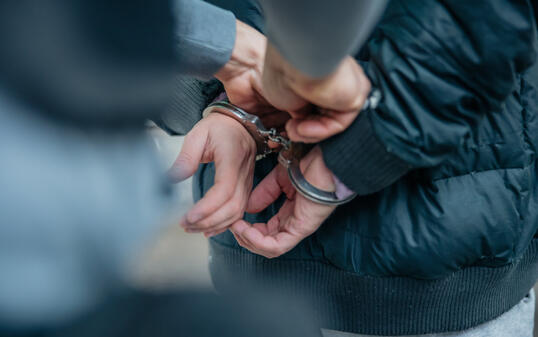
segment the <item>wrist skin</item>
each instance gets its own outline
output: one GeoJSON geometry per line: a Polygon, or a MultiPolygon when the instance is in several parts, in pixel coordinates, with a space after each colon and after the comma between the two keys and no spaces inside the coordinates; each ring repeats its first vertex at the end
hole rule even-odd
{"type": "Polygon", "coordinates": [[[215,74],[215,77],[222,82],[225,83],[241,75],[246,71],[253,71],[261,75],[263,68],[266,45],[265,40],[258,38],[261,34],[246,24],[236,19],[236,37],[230,60],[215,74]]]}
{"type": "Polygon", "coordinates": [[[324,169],[331,177],[334,185],[332,189],[335,193],[338,199],[345,199],[349,197],[355,193],[342,182],[338,178],[327,166],[323,157],[322,150],[321,146],[317,145],[312,150],[316,156],[316,160],[319,160],[319,164],[323,166],[324,169]]]}
{"type": "MultiPolygon", "coordinates": [[[[303,73],[294,67],[283,57],[275,46],[268,42],[265,60],[265,72],[273,74],[271,80],[279,83],[264,83],[267,85],[277,85],[282,87],[282,91],[289,91],[298,97],[286,96],[284,92],[279,92],[277,96],[285,95],[287,106],[283,107],[286,110],[292,110],[308,103],[316,105],[322,108],[338,111],[354,111],[360,109],[369,93],[371,85],[369,81],[360,67],[352,57],[345,57],[334,70],[326,76],[317,78],[303,73]]],[[[275,100],[274,104],[279,104],[275,100]]]]}

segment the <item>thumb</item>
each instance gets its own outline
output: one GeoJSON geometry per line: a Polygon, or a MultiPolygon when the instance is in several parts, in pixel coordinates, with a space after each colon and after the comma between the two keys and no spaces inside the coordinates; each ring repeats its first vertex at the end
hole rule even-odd
{"type": "Polygon", "coordinates": [[[287,170],[281,165],[277,165],[256,187],[252,192],[250,196],[246,210],[249,213],[257,213],[265,209],[277,199],[282,193],[289,194],[295,191],[287,179],[287,170]]]}
{"type": "Polygon", "coordinates": [[[168,170],[167,174],[170,180],[174,183],[178,183],[192,176],[197,170],[199,165],[202,161],[208,139],[208,134],[207,129],[198,129],[196,128],[190,131],[185,138],[181,151],[169,170],[168,170]]]}
{"type": "Polygon", "coordinates": [[[293,141],[300,141],[308,143],[316,143],[340,133],[349,127],[354,121],[359,113],[359,110],[344,112],[326,111],[322,114],[308,116],[302,119],[293,119],[287,122],[286,126],[286,130],[290,139],[293,141]]]}

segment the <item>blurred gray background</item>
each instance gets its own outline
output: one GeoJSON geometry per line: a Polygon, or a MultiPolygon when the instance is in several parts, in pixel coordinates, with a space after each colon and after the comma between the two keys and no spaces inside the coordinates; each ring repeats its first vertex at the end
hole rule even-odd
{"type": "MultiPolygon", "coordinates": [[[[145,250],[133,265],[132,272],[132,282],[136,285],[146,288],[159,289],[181,288],[190,287],[206,289],[212,287],[207,266],[208,252],[207,239],[201,234],[186,234],[178,224],[179,218],[193,205],[191,189],[191,178],[181,183],[173,186],[180,197],[175,213],[171,215],[169,221],[163,225],[160,233],[149,242],[145,250]]],[[[147,127],[155,143],[164,167],[169,168],[179,153],[184,138],[178,136],[172,137],[153,125],[147,127]]]]}

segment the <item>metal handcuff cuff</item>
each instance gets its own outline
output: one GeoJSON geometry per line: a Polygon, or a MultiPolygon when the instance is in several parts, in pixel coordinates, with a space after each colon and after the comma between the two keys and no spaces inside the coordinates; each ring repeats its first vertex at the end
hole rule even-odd
{"type": "MultiPolygon", "coordinates": [[[[318,204],[331,205],[340,205],[350,201],[356,196],[356,192],[343,198],[338,198],[337,193],[319,189],[308,182],[301,171],[299,166],[300,161],[309,151],[313,147],[308,144],[293,142],[279,134],[275,128],[267,129],[258,116],[251,114],[232,104],[224,100],[211,103],[203,112],[203,117],[207,116],[211,113],[219,113],[230,117],[241,123],[255,140],[257,148],[257,159],[260,159],[271,153],[275,153],[278,149],[272,149],[268,144],[269,140],[282,146],[278,151],[278,162],[287,168],[288,175],[292,184],[297,191],[306,198],[318,204]]],[[[361,111],[371,108],[375,108],[378,104],[381,98],[381,94],[379,90],[373,89],[362,108],[361,111]]]]}

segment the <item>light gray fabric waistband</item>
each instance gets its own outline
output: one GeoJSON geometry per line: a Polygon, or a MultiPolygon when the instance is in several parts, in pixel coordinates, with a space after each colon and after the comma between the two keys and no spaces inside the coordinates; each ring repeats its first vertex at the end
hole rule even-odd
{"type": "MultiPolygon", "coordinates": [[[[493,320],[464,331],[437,334],[417,335],[407,337],[503,337],[509,336],[514,337],[533,337],[535,302],[535,297],[534,290],[531,290],[528,295],[524,298],[515,306],[504,314],[493,320]]],[[[350,333],[332,330],[322,329],[323,337],[374,337],[376,336],[350,333]]]]}

